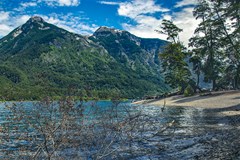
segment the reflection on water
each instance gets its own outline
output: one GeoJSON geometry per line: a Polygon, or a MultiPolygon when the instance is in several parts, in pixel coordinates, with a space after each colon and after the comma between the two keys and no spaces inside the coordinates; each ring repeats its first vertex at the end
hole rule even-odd
{"type": "MultiPolygon", "coordinates": [[[[220,110],[210,109],[197,108],[185,107],[165,107],[161,114],[162,121],[170,121],[174,120],[174,126],[175,127],[171,128],[172,132],[168,131],[163,133],[159,138],[161,144],[166,148],[155,157],[157,159],[240,159],[240,121],[239,117],[228,117],[220,112],[220,110]]],[[[155,114],[159,111],[158,106],[143,106],[145,112],[151,114],[155,114]]]]}
{"type": "MultiPolygon", "coordinates": [[[[154,118],[154,121],[151,119],[152,122],[161,122],[162,125],[171,123],[171,126],[162,132],[160,132],[146,142],[140,142],[134,143],[132,147],[139,151],[134,156],[130,156],[126,153],[120,153],[122,159],[134,159],[138,160],[153,159],[240,159],[240,132],[239,123],[240,125],[239,117],[224,116],[219,109],[208,109],[185,107],[164,107],[164,108],[157,106],[133,106],[127,105],[134,111],[140,111],[144,114],[154,118]],[[147,154],[141,153],[142,147],[149,148],[147,154]]],[[[8,121],[6,117],[12,114],[5,108],[3,102],[0,106],[0,127],[8,121]]],[[[16,149],[18,145],[24,145],[29,142],[23,140],[18,143],[20,144],[1,144],[1,138],[0,140],[0,150],[7,148],[16,149]]],[[[106,101],[102,101],[97,103],[101,110],[104,111],[109,107],[111,103],[106,101]]],[[[91,106],[93,102],[89,102],[84,106],[88,106],[85,112],[95,114],[94,110],[91,106]]],[[[32,102],[26,102],[25,106],[32,108],[32,102]]],[[[152,124],[157,130],[161,127],[155,126],[152,124]]],[[[120,110],[125,110],[119,106],[120,110]]],[[[80,152],[79,150],[75,150],[75,152],[80,152]]],[[[120,114],[128,114],[122,112],[120,114]]],[[[153,133],[145,133],[145,135],[153,133]]],[[[74,148],[70,151],[73,152],[74,148]]],[[[94,119],[94,116],[90,117],[94,119]]],[[[106,159],[112,159],[111,157],[106,159]]]]}

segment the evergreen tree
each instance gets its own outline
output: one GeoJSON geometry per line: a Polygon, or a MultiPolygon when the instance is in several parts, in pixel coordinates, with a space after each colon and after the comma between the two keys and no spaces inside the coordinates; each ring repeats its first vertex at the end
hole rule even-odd
{"type": "Polygon", "coordinates": [[[216,15],[216,21],[218,21],[224,34],[220,42],[222,46],[225,51],[225,57],[229,59],[228,64],[225,68],[225,75],[233,74],[232,80],[229,81],[228,76],[226,77],[226,81],[231,82],[232,86],[237,89],[238,87],[239,89],[240,77],[240,41],[239,43],[240,35],[240,1],[232,0],[219,0],[215,1],[212,1],[213,10],[216,15]]]}
{"type": "Polygon", "coordinates": [[[235,0],[199,0],[197,5],[194,10],[193,14],[196,19],[200,19],[201,22],[195,31],[195,35],[190,40],[189,46],[193,47],[197,56],[199,56],[203,63],[202,68],[203,73],[204,71],[205,78],[208,82],[209,79],[213,84],[213,89],[216,89],[220,87],[225,87],[231,85],[235,88],[237,88],[240,80],[240,49],[239,45],[240,33],[239,26],[240,18],[240,2],[235,0]],[[232,80],[228,79],[232,77],[232,80]]]}
{"type": "Polygon", "coordinates": [[[190,46],[196,49],[197,49],[197,55],[203,60],[203,64],[202,69],[204,73],[205,77],[205,80],[208,81],[212,82],[212,88],[214,91],[217,87],[217,83],[216,85],[218,79],[221,74],[221,61],[223,57],[222,52],[220,49],[221,44],[219,43],[221,38],[223,35],[221,24],[215,19],[215,15],[208,1],[204,0],[199,0],[198,4],[195,8],[193,13],[196,18],[201,20],[201,22],[195,31],[195,35],[192,39],[191,37],[189,45],[190,46]]]}
{"type": "Polygon", "coordinates": [[[171,21],[167,20],[163,20],[161,28],[161,30],[157,30],[157,32],[165,34],[168,36],[167,38],[170,42],[164,49],[162,53],[161,52],[159,56],[162,62],[162,64],[163,72],[165,76],[165,80],[171,87],[176,88],[178,87],[181,93],[183,93],[189,82],[191,75],[190,71],[189,71],[187,62],[184,60],[188,57],[188,52],[186,52],[186,49],[180,41],[179,38],[179,33],[183,30],[179,28],[171,21]]]}

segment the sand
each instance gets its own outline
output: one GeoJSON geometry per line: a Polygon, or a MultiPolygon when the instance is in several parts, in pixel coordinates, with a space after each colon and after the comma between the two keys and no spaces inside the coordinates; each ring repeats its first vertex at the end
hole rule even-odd
{"type": "Polygon", "coordinates": [[[188,107],[215,108],[223,108],[240,105],[240,91],[220,91],[218,92],[213,92],[209,95],[197,95],[189,97],[184,97],[183,95],[179,95],[170,97],[164,99],[156,100],[148,100],[135,102],[135,104],[141,104],[154,105],[163,106],[165,102],[166,106],[181,106],[188,107]]]}

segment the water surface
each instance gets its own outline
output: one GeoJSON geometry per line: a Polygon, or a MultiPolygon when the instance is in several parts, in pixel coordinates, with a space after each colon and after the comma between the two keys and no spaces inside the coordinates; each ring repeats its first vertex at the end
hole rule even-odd
{"type": "MultiPolygon", "coordinates": [[[[236,107],[221,109],[208,109],[185,107],[171,107],[151,106],[142,106],[132,105],[129,103],[115,106],[115,108],[111,108],[113,102],[105,101],[96,102],[90,102],[84,103],[84,114],[89,115],[88,118],[95,121],[99,118],[103,118],[102,114],[98,118],[96,110],[103,112],[113,113],[118,115],[120,118],[115,121],[121,121],[128,114],[132,114],[135,112],[141,112],[141,115],[146,115],[141,120],[147,122],[149,119],[150,124],[146,124],[147,129],[140,135],[141,127],[133,132],[135,136],[143,137],[147,140],[133,140],[130,147],[127,145],[131,144],[120,140],[115,140],[111,147],[119,148],[114,155],[105,156],[105,159],[137,159],[141,160],[150,159],[240,159],[240,126],[239,128],[240,120],[238,116],[227,116],[222,114],[222,110],[236,110],[240,108],[236,107]],[[126,112],[127,109],[130,112],[126,112]],[[131,150],[131,153],[127,150],[131,150]]],[[[93,147],[88,154],[83,153],[84,151],[79,148],[74,148],[65,150],[63,155],[76,155],[86,155],[82,158],[89,159],[94,159],[91,155],[99,149],[93,147]]],[[[18,150],[19,146],[27,145],[31,142],[22,140],[16,144],[14,141],[6,143],[0,142],[0,150],[18,150]]],[[[6,103],[1,103],[0,106],[0,126],[2,126],[10,121],[12,121],[6,117],[12,116],[10,111],[5,107],[6,103]]],[[[24,102],[20,104],[31,111],[34,107],[34,102],[24,102]]],[[[120,135],[128,135],[124,133],[128,130],[122,130],[120,135]]],[[[100,126],[96,132],[96,133],[102,131],[100,126]]],[[[3,134],[0,134],[0,138],[4,138],[3,134]]],[[[108,137],[116,138],[111,135],[108,137]]],[[[9,106],[12,103],[7,103],[9,106]]],[[[32,129],[32,134],[35,132],[32,129]]],[[[27,114],[32,112],[26,112],[27,114]]],[[[125,140],[130,140],[126,138],[125,140]]]]}

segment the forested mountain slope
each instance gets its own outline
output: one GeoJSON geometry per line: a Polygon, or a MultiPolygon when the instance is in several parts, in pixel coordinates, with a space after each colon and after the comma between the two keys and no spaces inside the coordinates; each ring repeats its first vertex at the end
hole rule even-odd
{"type": "Polygon", "coordinates": [[[169,88],[164,83],[159,72],[159,65],[158,54],[160,50],[166,42],[158,39],[145,39],[139,38],[125,31],[119,31],[101,26],[92,36],[88,37],[77,34],[71,33],[46,22],[40,17],[32,17],[23,25],[17,28],[0,40],[0,91],[1,99],[11,100],[28,99],[34,100],[46,96],[60,96],[68,94],[99,98],[105,99],[117,94],[124,98],[132,98],[147,95],[153,95],[162,93],[169,88]]]}

